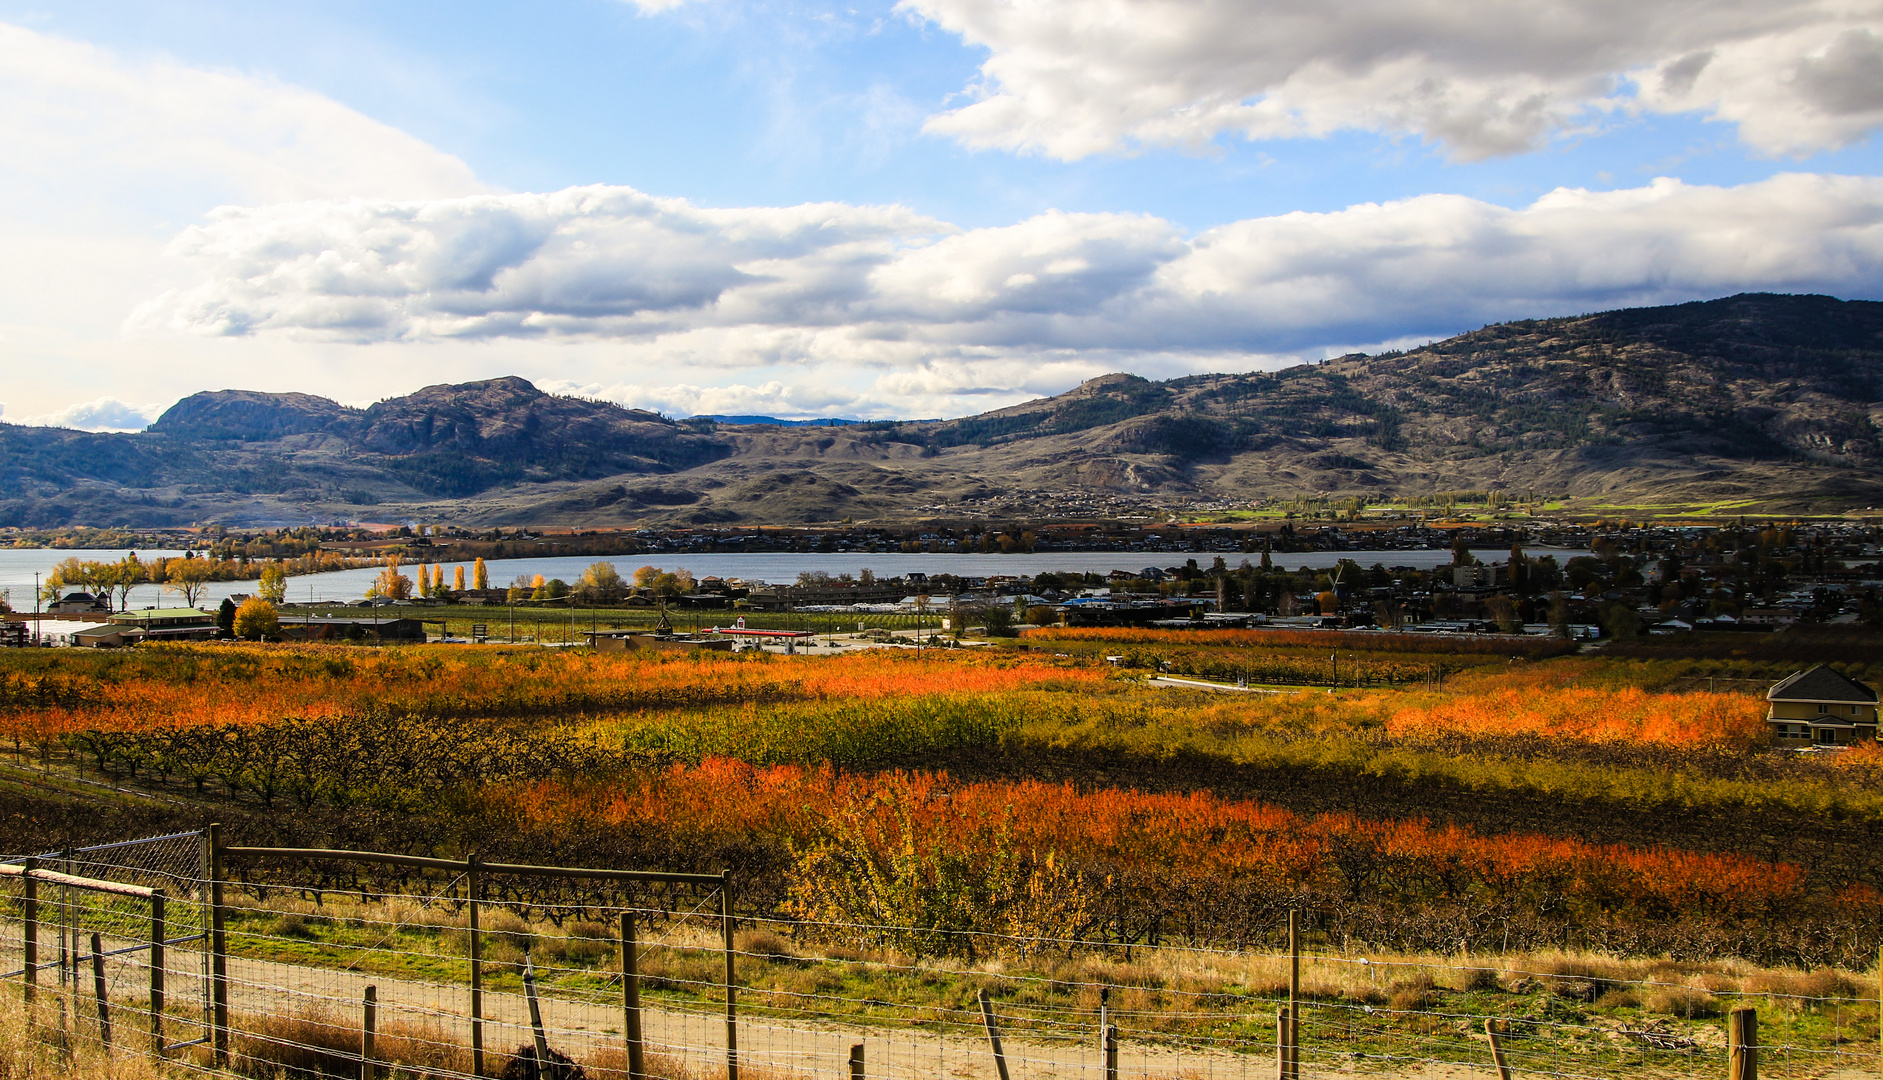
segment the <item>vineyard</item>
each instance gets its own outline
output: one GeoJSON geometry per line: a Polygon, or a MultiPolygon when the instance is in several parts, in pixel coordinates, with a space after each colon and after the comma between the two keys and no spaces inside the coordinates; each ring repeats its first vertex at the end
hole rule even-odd
{"type": "Polygon", "coordinates": [[[1275,685],[1354,686],[1399,686],[1440,681],[1447,673],[1470,668],[1503,667],[1518,660],[1537,660],[1573,652],[1574,644],[1563,640],[1503,638],[1479,639],[1407,634],[1350,634],[1331,631],[1233,630],[1209,631],[1120,628],[1043,627],[1023,632],[1028,644],[1087,659],[1109,657],[1126,667],[1158,670],[1177,675],[1275,685]]]}
{"type": "Polygon", "coordinates": [[[1316,662],[1325,634],[1059,630],[992,651],[859,651],[837,656],[610,654],[518,648],[187,645],[0,655],[0,736],[9,750],[4,847],[45,849],[113,830],[192,828],[212,815],[248,844],[358,847],[455,858],[474,848],[490,858],[738,873],[753,913],[788,921],[905,928],[892,945],[915,955],[973,940],[972,934],[1238,949],[1290,907],[1305,910],[1329,948],[1427,951],[1565,949],[1699,961],[1863,965],[1883,930],[1883,755],[1808,757],[1771,750],[1756,693],[1665,689],[1699,658],[1563,656],[1391,635],[1339,637],[1348,679],[1241,696],[1159,688],[1084,651],[1144,647],[1197,669],[1226,658],[1252,671],[1316,662]]]}

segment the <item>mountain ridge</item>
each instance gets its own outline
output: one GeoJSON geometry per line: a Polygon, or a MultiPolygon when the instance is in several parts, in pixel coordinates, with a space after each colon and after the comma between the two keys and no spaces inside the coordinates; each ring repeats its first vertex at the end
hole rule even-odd
{"type": "Polygon", "coordinates": [[[1340,357],[1272,372],[1190,375],[1158,383],[1123,371],[1095,378],[1061,394],[957,419],[812,425],[731,425],[700,417],[680,421],[614,404],[549,394],[518,377],[431,386],[360,409],[310,395],[211,390],[179,400],[143,433],[108,435],[0,424],[0,524],[283,524],[359,516],[358,506],[395,506],[424,521],[575,525],[794,523],[926,515],[943,506],[1038,515],[1046,504],[1168,498],[1239,500],[1310,495],[1341,497],[1495,488],[1621,501],[1747,502],[1779,512],[1831,512],[1883,503],[1883,303],[1810,295],[1744,294],[1709,301],[1496,324],[1411,350],[1340,357]]]}

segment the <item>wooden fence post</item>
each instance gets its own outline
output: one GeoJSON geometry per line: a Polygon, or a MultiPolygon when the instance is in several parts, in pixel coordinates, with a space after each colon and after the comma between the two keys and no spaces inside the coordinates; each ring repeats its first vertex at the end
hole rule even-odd
{"type": "Polygon", "coordinates": [[[1289,1080],[1289,1042],[1290,1008],[1284,1004],[1276,1010],[1277,1029],[1276,1051],[1277,1055],[1277,1080],[1289,1080]]]}
{"type": "Polygon", "coordinates": [[[470,1015],[473,1075],[480,1077],[484,1075],[482,976],[482,948],[480,918],[481,884],[478,852],[472,851],[467,858],[466,881],[469,944],[470,980],[470,1015]]]}
{"type": "Polygon", "coordinates": [[[376,1030],[377,1010],[376,985],[367,985],[364,989],[359,1068],[358,1072],[359,1080],[376,1080],[376,1030]]]}
{"type": "Polygon", "coordinates": [[[1285,1080],[1299,1080],[1300,1070],[1299,1043],[1300,993],[1300,966],[1299,911],[1291,908],[1288,920],[1288,934],[1290,958],[1287,1056],[1285,1080]]]}
{"type": "Polygon", "coordinates": [[[154,890],[151,895],[149,977],[150,1031],[153,1057],[161,1059],[165,1052],[164,1015],[166,1004],[166,975],[167,899],[163,890],[154,890]]]}
{"type": "Polygon", "coordinates": [[[1498,1073],[1499,1080],[1512,1080],[1512,1074],[1506,1062],[1500,1042],[1501,1022],[1488,1018],[1485,1022],[1485,1031],[1489,1043],[1494,1065],[1498,1073]]]}
{"type": "MultiPolygon", "coordinates": [[[[28,857],[24,862],[23,900],[24,999],[26,1004],[30,1007],[36,999],[38,976],[38,944],[39,912],[37,880],[34,875],[38,865],[38,858],[28,857]]],[[[32,1023],[32,1014],[29,1008],[28,1021],[32,1023]]]]}
{"type": "Polygon", "coordinates": [[[540,1075],[549,1069],[551,1060],[541,1015],[532,956],[526,948],[525,955],[525,971],[523,977],[538,1074],[540,1075]]]}
{"type": "Polygon", "coordinates": [[[1103,1035],[1104,1075],[1106,1080],[1117,1080],[1118,1074],[1118,1053],[1117,1030],[1114,1025],[1107,1024],[1104,1028],[1103,1035]]]}
{"type": "Polygon", "coordinates": [[[1731,1010],[1728,1023],[1729,1080],[1757,1080],[1758,1055],[1756,1010],[1748,1006],[1731,1010]]]}
{"type": "Polygon", "coordinates": [[[983,1017],[984,1025],[996,1062],[999,1080],[1010,1080],[1008,1069],[989,993],[983,987],[979,992],[978,997],[983,1017]]]}
{"type": "Polygon", "coordinates": [[[91,958],[97,1013],[101,1044],[107,1053],[111,1050],[112,1037],[101,933],[93,932],[90,937],[91,958]]]}
{"type": "Polygon", "coordinates": [[[727,1069],[727,1080],[738,1080],[737,1022],[736,1011],[736,956],[734,938],[733,887],[730,869],[724,869],[721,876],[720,901],[724,956],[725,1006],[727,1069]]]}
{"type": "Polygon", "coordinates": [[[865,1044],[855,1044],[851,1046],[848,1062],[850,1080],[865,1080],[865,1044]]]}
{"type": "Polygon", "coordinates": [[[226,922],[224,885],[223,848],[220,823],[211,823],[207,829],[206,843],[208,848],[211,898],[211,979],[213,1060],[217,1067],[226,1067],[229,1057],[229,1048],[226,922]]]}
{"type": "Polygon", "coordinates": [[[630,1080],[645,1080],[644,1049],[642,1030],[642,1015],[639,996],[638,961],[638,945],[634,912],[623,910],[620,919],[623,982],[624,1036],[630,1080]]]}

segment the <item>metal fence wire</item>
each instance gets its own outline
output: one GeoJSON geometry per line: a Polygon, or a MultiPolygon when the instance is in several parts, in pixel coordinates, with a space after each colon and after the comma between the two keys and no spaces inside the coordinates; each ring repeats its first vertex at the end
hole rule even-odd
{"type": "Polygon", "coordinates": [[[1381,1076],[1709,1077],[1879,1075],[1879,999],[1875,974],[1761,972],[1732,966],[1563,956],[1412,957],[1310,952],[1278,926],[1251,936],[1268,946],[1238,951],[935,932],[738,914],[729,878],[569,870],[580,887],[555,887],[563,870],[385,856],[349,877],[332,869],[359,853],[220,848],[206,854],[203,834],[190,833],[39,856],[0,863],[0,949],[9,995],[21,992],[28,918],[37,919],[38,992],[30,1014],[42,1035],[63,1047],[97,1041],[157,1053],[143,1034],[161,1018],[164,1055],[175,1067],[264,1077],[280,1070],[340,1076],[573,1077],[543,1064],[567,1061],[595,1080],[901,1080],[978,1076],[993,1080],[1243,1080],[1366,1074],[1381,1076]],[[167,996],[152,1002],[149,890],[164,892],[167,996]],[[30,877],[37,907],[24,906],[30,877]]]}
{"type": "Polygon", "coordinates": [[[74,1036],[103,1039],[112,1026],[110,1003],[119,1003],[116,1030],[121,1042],[148,1031],[158,1031],[169,1054],[209,1042],[211,1019],[207,831],[193,831],[0,859],[0,883],[10,918],[0,921],[0,964],[6,978],[33,985],[59,1016],[60,1028],[74,1036]],[[152,986],[160,986],[162,1023],[152,1028],[152,986]],[[24,917],[29,895],[35,909],[30,946],[24,917]],[[28,887],[23,871],[30,866],[47,876],[28,887]],[[153,928],[161,927],[162,940],[153,942],[153,928]],[[160,963],[162,971],[153,983],[153,965],[160,963]],[[127,886],[123,891],[106,890],[105,885],[127,886]]]}

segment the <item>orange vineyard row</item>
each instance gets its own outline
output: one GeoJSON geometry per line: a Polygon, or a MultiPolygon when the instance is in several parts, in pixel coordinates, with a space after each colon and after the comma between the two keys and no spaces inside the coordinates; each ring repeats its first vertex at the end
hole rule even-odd
{"type": "Polygon", "coordinates": [[[1064,936],[1178,932],[1194,940],[1231,938],[1294,903],[1310,907],[1358,940],[1456,948],[1516,941],[1689,951],[1744,950],[1755,936],[1783,952],[1836,922],[1840,932],[1883,922],[1883,896],[1864,886],[1813,885],[1801,867],[1724,854],[1606,845],[1532,834],[1486,836],[1458,827],[1339,814],[1307,815],[1204,793],[1168,794],[1031,782],[954,783],[945,774],[898,772],[858,775],[825,768],[759,767],[722,759],[604,783],[549,782],[485,792],[492,810],[527,836],[663,835],[677,852],[767,848],[788,853],[785,908],[806,919],[1064,936]]]}
{"type": "Polygon", "coordinates": [[[753,702],[870,700],[953,693],[997,693],[1021,689],[1074,689],[1104,683],[1108,672],[1041,659],[920,656],[878,650],[796,664],[775,658],[671,657],[611,654],[413,649],[387,653],[323,647],[170,647],[142,650],[119,663],[86,669],[84,655],[40,669],[0,672],[0,734],[35,740],[86,730],[121,731],[385,713],[435,718],[550,717],[753,702]]]}

